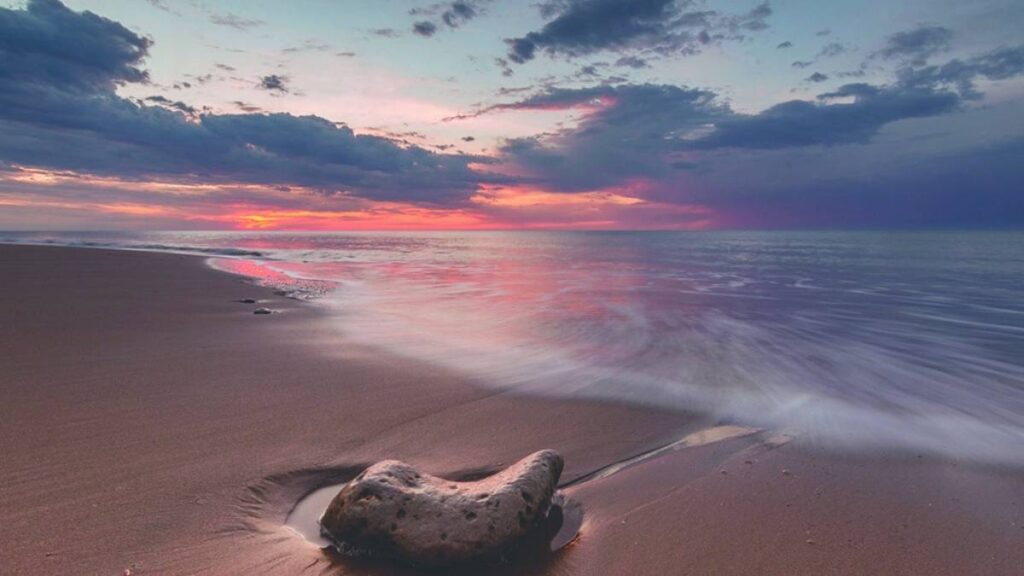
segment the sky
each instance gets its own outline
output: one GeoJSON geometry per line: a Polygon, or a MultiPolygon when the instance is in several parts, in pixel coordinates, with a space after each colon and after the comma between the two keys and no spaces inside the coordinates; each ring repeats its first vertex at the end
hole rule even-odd
{"type": "Polygon", "coordinates": [[[0,230],[182,229],[306,229],[310,230],[547,229],[1017,228],[1024,224],[1024,7],[1020,0],[789,1],[635,0],[345,0],[210,0],[0,0],[0,230]]]}

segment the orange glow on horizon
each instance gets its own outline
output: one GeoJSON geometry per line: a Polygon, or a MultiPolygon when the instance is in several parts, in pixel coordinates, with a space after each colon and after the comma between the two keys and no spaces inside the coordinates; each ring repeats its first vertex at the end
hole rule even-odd
{"type": "Polygon", "coordinates": [[[151,216],[182,216],[177,211],[166,207],[142,204],[119,202],[113,203],[91,202],[69,202],[38,200],[28,200],[20,198],[0,196],[0,206],[5,206],[17,208],[52,208],[65,210],[90,211],[112,214],[151,216]]]}
{"type": "Polygon", "coordinates": [[[602,204],[626,206],[646,203],[643,199],[620,194],[612,191],[582,192],[570,194],[549,192],[537,189],[511,188],[495,189],[486,187],[470,199],[474,202],[483,205],[508,207],[573,205],[595,205],[602,204]]]}
{"type": "Polygon", "coordinates": [[[430,229],[493,229],[497,225],[480,215],[457,210],[441,211],[394,205],[391,209],[385,210],[374,209],[346,211],[316,210],[286,210],[271,208],[259,208],[239,211],[218,216],[216,220],[238,229],[261,230],[281,230],[288,229],[321,230],[430,229]]]}
{"type": "Polygon", "coordinates": [[[571,193],[552,191],[530,186],[482,186],[463,205],[434,207],[393,201],[378,201],[346,195],[327,196],[302,187],[278,187],[258,184],[124,180],[106,176],[18,167],[0,173],[0,206],[10,207],[27,216],[51,214],[64,220],[90,214],[111,215],[110,224],[127,223],[134,227],[145,226],[148,218],[157,226],[209,227],[248,230],[409,230],[620,229],[714,229],[719,218],[709,207],[694,204],[664,203],[648,200],[650,182],[638,179],[613,188],[571,193]],[[51,197],[35,192],[35,188],[59,191],[51,197]],[[240,204],[238,198],[253,199],[240,204]]]}

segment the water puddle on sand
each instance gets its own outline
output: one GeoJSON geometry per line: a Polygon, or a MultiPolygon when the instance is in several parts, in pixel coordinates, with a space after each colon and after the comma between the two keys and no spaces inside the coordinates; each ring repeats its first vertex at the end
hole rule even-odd
{"type": "Polygon", "coordinates": [[[670,451],[676,451],[686,448],[692,448],[761,432],[761,429],[729,425],[722,425],[699,430],[675,441],[639,454],[613,463],[583,475],[563,486],[563,487],[576,486],[583,483],[606,478],[623,470],[659,456],[670,451]]]}
{"type": "Polygon", "coordinates": [[[298,533],[311,543],[323,548],[332,546],[332,542],[321,536],[319,520],[333,498],[346,484],[337,484],[320,488],[302,498],[295,506],[286,518],[285,525],[298,533]]]}

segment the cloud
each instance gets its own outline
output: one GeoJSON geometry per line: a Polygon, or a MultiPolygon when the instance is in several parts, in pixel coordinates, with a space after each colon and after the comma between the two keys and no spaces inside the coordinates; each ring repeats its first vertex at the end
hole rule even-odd
{"type": "Polygon", "coordinates": [[[784,49],[793,47],[793,43],[790,41],[784,41],[776,46],[777,49],[784,49]]]}
{"type": "Polygon", "coordinates": [[[706,90],[676,86],[644,84],[571,89],[552,88],[516,102],[492,106],[480,113],[515,110],[575,111],[583,114],[578,125],[549,135],[508,140],[501,147],[501,153],[516,173],[526,178],[538,180],[551,189],[567,192],[583,192],[621,184],[635,178],[667,178],[677,170],[670,163],[680,160],[678,143],[697,137],[712,123],[729,112],[726,106],[717,102],[715,93],[706,90]]]}
{"type": "Polygon", "coordinates": [[[833,42],[824,46],[817,55],[818,58],[828,58],[838,56],[847,52],[847,48],[839,42],[833,42]]]}
{"type": "MultiPolygon", "coordinates": [[[[491,105],[465,116],[520,110],[572,111],[580,115],[577,123],[550,134],[508,140],[500,149],[512,172],[563,192],[577,192],[622,185],[634,179],[672,180],[673,166],[693,167],[704,154],[731,151],[766,151],[870,143],[883,127],[904,120],[941,116],[962,109],[965,100],[973,96],[972,80],[977,77],[999,79],[1024,74],[1024,49],[999,49],[965,61],[953,61],[945,65],[907,71],[890,84],[851,83],[821,94],[812,100],[790,100],[751,115],[734,112],[714,91],[664,85],[625,85],[570,89],[549,88],[517,101],[491,105]]],[[[813,83],[827,80],[826,74],[816,73],[807,79],[813,83]]]]}
{"type": "MultiPolygon", "coordinates": [[[[436,151],[433,146],[402,142],[399,134],[359,135],[346,126],[320,117],[259,113],[259,108],[237,100],[237,114],[214,114],[158,93],[139,101],[120,96],[117,89],[130,83],[135,94],[156,92],[143,67],[151,42],[117,23],[87,12],[73,12],[54,0],[33,0],[23,9],[0,9],[0,164],[10,170],[38,168],[127,181],[213,184],[236,191],[208,202],[245,202],[247,185],[275,191],[274,203],[306,203],[294,190],[316,197],[317,208],[391,201],[444,208],[473,206],[471,199],[502,184],[509,190],[536,190],[582,202],[590,194],[623,194],[631,200],[683,204],[696,201],[725,215],[745,213],[755,222],[806,225],[840,222],[931,222],[1024,221],[1024,210],[1016,183],[1022,140],[939,157],[908,151],[904,170],[879,175],[888,159],[876,146],[890,152],[903,145],[891,142],[894,133],[925,125],[933,132],[982,107],[972,105],[984,80],[995,81],[1024,75],[1024,46],[1009,46],[926,66],[913,57],[893,57],[899,68],[890,82],[848,83],[809,99],[784,102],[755,113],[738,113],[715,91],[683,86],[614,83],[588,88],[509,88],[501,93],[506,100],[465,115],[551,111],[564,117],[551,132],[501,142],[497,159],[436,151]],[[847,181],[831,182],[838,168],[855,175],[847,181]],[[816,168],[825,156],[835,159],[830,169],[816,168]],[[482,162],[491,162],[486,171],[470,167],[482,162]],[[782,185],[774,183],[785,174],[794,175],[782,185]]],[[[553,2],[550,24],[581,2],[553,2]]],[[[645,60],[652,52],[638,51],[617,56],[645,60]]],[[[119,199],[137,193],[131,185],[115,191],[119,199]]],[[[288,89],[286,77],[278,77],[276,84],[288,89]]],[[[1002,127],[1019,115],[1001,117],[1002,127]]],[[[137,202],[153,200],[138,191],[137,202]]]]}
{"type": "Polygon", "coordinates": [[[258,19],[245,18],[232,13],[210,13],[210,21],[217,25],[233,28],[237,30],[246,30],[263,25],[265,22],[258,19]]]}
{"type": "MultiPolygon", "coordinates": [[[[756,190],[735,185],[735,181],[704,182],[705,191],[689,200],[702,203],[723,215],[724,225],[738,227],[947,227],[968,228],[1019,227],[1024,220],[1024,201],[1019,188],[1019,160],[1024,152],[1024,138],[1017,137],[942,153],[916,155],[909,165],[901,162],[889,167],[880,158],[872,163],[872,169],[850,176],[839,177],[830,169],[822,179],[804,176],[799,183],[787,182],[780,186],[767,185],[756,190]]],[[[789,155],[788,160],[773,158],[774,163],[791,164],[799,171],[803,159],[789,155]]],[[[722,171],[741,174],[751,168],[743,165],[722,166],[722,171]]],[[[812,161],[827,164],[836,160],[817,156],[812,161]]]]}
{"type": "MultiPolygon", "coordinates": [[[[578,121],[552,133],[506,140],[500,148],[507,171],[536,188],[580,195],[598,190],[628,190],[629,195],[650,201],[708,206],[722,225],[744,226],[943,225],[1024,221],[1024,204],[1016,184],[1023,139],[946,154],[909,153],[898,166],[886,167],[896,142],[861,146],[876,141],[881,129],[902,120],[930,118],[933,123],[963,107],[963,95],[936,85],[911,85],[898,80],[886,85],[848,84],[810,101],[792,100],[753,114],[737,114],[712,91],[674,86],[634,85],[572,89],[548,89],[517,101],[491,106],[484,113],[523,110],[569,111],[580,115],[578,121]],[[826,158],[844,168],[807,169],[826,158]],[[787,177],[778,183],[763,180],[765,174],[787,177]],[[855,147],[857,160],[845,159],[855,147]],[[865,172],[850,169],[860,165],[871,168],[865,172]]],[[[1004,75],[1013,69],[993,64],[1011,60],[1002,52],[981,60],[1004,75]]]]}
{"type": "MultiPolygon", "coordinates": [[[[481,182],[494,181],[470,169],[470,162],[485,160],[459,154],[440,154],[415,146],[404,146],[384,137],[355,134],[351,129],[319,117],[284,114],[201,114],[190,117],[178,110],[173,100],[156,96],[147,106],[121,97],[115,91],[120,84],[146,82],[147,76],[141,67],[150,42],[117,23],[88,12],[73,12],[55,0],[31,0],[25,9],[0,9],[0,160],[12,165],[71,171],[125,178],[212,182],[241,182],[279,186],[299,186],[321,191],[325,196],[354,197],[449,205],[466,201],[481,182]]],[[[270,90],[278,84],[269,80],[270,90]]]]}
{"type": "Polygon", "coordinates": [[[56,0],[32,0],[24,10],[0,9],[0,86],[12,96],[31,87],[57,84],[79,91],[112,91],[120,84],[148,82],[148,73],[138,66],[141,59],[147,54],[151,41],[132,32],[120,24],[89,12],[73,13],[56,0]]]}
{"type": "Polygon", "coordinates": [[[270,91],[281,93],[287,93],[288,89],[286,85],[287,77],[274,74],[263,76],[258,83],[258,87],[270,91]]]}
{"type": "Polygon", "coordinates": [[[942,65],[910,66],[902,68],[898,73],[899,81],[906,85],[927,88],[944,87],[956,89],[965,99],[979,99],[982,95],[976,88],[974,82],[979,77],[991,80],[1002,80],[1024,74],[1024,45],[1013,47],[1002,47],[965,60],[957,59],[951,60],[942,65]]]}
{"type": "Polygon", "coordinates": [[[793,100],[775,105],[757,114],[749,115],[734,115],[717,121],[713,132],[693,143],[694,147],[702,149],[733,148],[740,149],[775,149],[803,146],[866,143],[885,125],[899,120],[939,115],[954,111],[961,103],[960,95],[950,92],[899,86],[883,87],[860,83],[844,85],[832,92],[820,95],[816,101],[793,100]]]}
{"type": "Polygon", "coordinates": [[[173,10],[162,0],[147,0],[152,6],[160,10],[173,14],[181,16],[180,14],[173,10]]]}
{"type": "Polygon", "coordinates": [[[649,63],[644,59],[634,56],[624,56],[615,61],[616,66],[633,68],[634,69],[641,69],[650,67],[649,63]]]}
{"type": "Polygon", "coordinates": [[[332,46],[314,39],[306,39],[302,45],[289,47],[282,49],[282,53],[291,54],[303,52],[316,51],[322,52],[331,50],[332,46]]]}
{"type": "Polygon", "coordinates": [[[431,22],[427,21],[421,21],[413,24],[413,28],[412,29],[415,34],[425,37],[432,37],[437,31],[437,26],[431,22]]]}
{"type": "Polygon", "coordinates": [[[262,112],[261,108],[257,106],[249,104],[243,101],[233,101],[232,103],[239,109],[245,112],[262,112]]]}
{"type": "Polygon", "coordinates": [[[885,45],[877,54],[886,59],[911,59],[915,64],[922,65],[930,57],[940,52],[948,50],[953,36],[952,31],[947,28],[939,26],[920,26],[916,28],[896,33],[887,38],[885,45]]]}
{"type": "Polygon", "coordinates": [[[664,55],[671,54],[693,54],[701,51],[706,45],[742,39],[745,33],[764,29],[772,12],[767,1],[746,12],[732,15],[710,10],[688,10],[692,3],[681,0],[639,0],[628,2],[617,0],[576,0],[567,2],[550,2],[541,5],[542,11],[555,17],[539,30],[518,38],[508,39],[510,61],[521,64],[533,59],[540,50],[552,56],[583,56],[606,50],[631,51],[664,55]]]}
{"type": "Polygon", "coordinates": [[[153,103],[169,109],[180,111],[190,116],[196,115],[198,111],[192,106],[180,101],[175,101],[160,95],[145,97],[145,101],[153,103]]]}
{"type": "Polygon", "coordinates": [[[477,17],[485,11],[485,5],[493,0],[456,0],[452,2],[441,2],[426,6],[409,9],[409,14],[413,16],[431,18],[415,22],[413,28],[414,33],[427,37],[432,36],[439,31],[439,23],[451,29],[458,28],[477,17]]]}
{"type": "MultiPolygon", "coordinates": [[[[802,69],[809,67],[822,58],[829,58],[838,56],[847,52],[847,48],[843,45],[837,42],[833,42],[824,46],[812,60],[800,60],[792,62],[791,65],[793,68],[802,69]]],[[[776,48],[781,48],[784,46],[780,45],[776,48]]]]}
{"type": "Polygon", "coordinates": [[[376,29],[372,29],[368,31],[371,35],[387,38],[396,38],[401,36],[401,33],[396,30],[392,28],[380,28],[376,29]]]}
{"type": "Polygon", "coordinates": [[[514,73],[514,72],[507,59],[498,57],[494,61],[495,63],[502,72],[502,76],[507,77],[511,77],[514,73]]]}
{"type": "Polygon", "coordinates": [[[442,13],[441,17],[445,24],[450,27],[455,28],[477,16],[477,9],[474,4],[466,0],[457,0],[451,4],[449,8],[442,13]]]}
{"type": "Polygon", "coordinates": [[[826,81],[829,77],[824,74],[819,72],[815,72],[804,80],[811,82],[818,83],[826,81]]]}

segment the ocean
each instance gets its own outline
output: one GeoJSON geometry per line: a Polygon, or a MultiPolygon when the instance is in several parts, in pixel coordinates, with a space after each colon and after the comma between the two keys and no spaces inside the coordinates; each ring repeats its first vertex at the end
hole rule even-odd
{"type": "Polygon", "coordinates": [[[340,346],[349,341],[440,364],[467,374],[484,386],[522,394],[626,402],[672,410],[703,411],[724,423],[767,428],[847,449],[896,449],[954,456],[996,464],[1024,464],[1024,232],[759,231],[755,232],[395,232],[355,233],[238,232],[0,233],[0,242],[69,245],[203,254],[215,268],[249,276],[321,306],[336,322],[340,346]]]}

